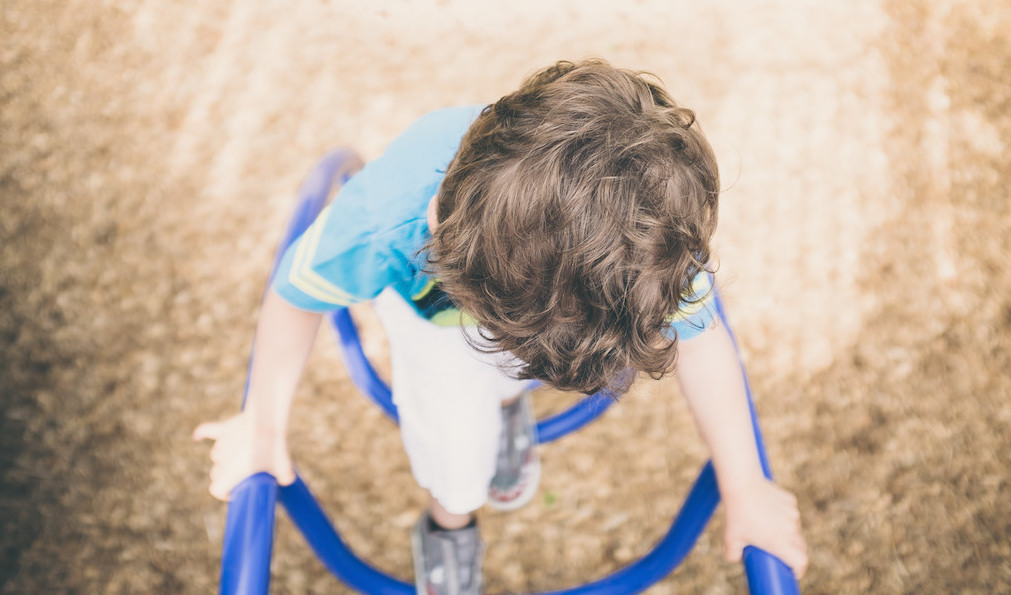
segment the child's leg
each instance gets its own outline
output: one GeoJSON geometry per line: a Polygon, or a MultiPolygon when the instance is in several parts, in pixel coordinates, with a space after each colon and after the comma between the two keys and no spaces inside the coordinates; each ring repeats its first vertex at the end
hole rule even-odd
{"type": "Polygon", "coordinates": [[[390,345],[393,372],[392,393],[399,412],[402,437],[416,481],[429,491],[435,501],[432,511],[438,523],[457,524],[468,519],[471,512],[481,507],[487,499],[489,483],[494,475],[502,421],[501,403],[520,393],[528,383],[510,377],[495,364],[509,360],[501,354],[484,354],[473,349],[466,341],[461,330],[455,327],[438,327],[423,319],[395,291],[387,290],[375,300],[374,306],[387,332],[390,345]]]}
{"type": "Polygon", "coordinates": [[[474,516],[469,512],[465,514],[458,514],[450,512],[436,499],[430,497],[429,509],[429,513],[433,521],[442,528],[450,530],[460,529],[470,524],[474,516]]]}

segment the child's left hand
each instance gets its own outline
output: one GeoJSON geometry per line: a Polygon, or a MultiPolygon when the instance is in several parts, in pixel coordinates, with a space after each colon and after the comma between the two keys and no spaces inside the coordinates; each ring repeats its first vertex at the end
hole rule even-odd
{"type": "Polygon", "coordinates": [[[753,545],[779,558],[792,569],[798,579],[804,575],[808,563],[807,546],[801,531],[800,517],[795,496],[763,477],[759,476],[751,480],[724,490],[722,495],[726,508],[726,522],[724,539],[725,555],[730,562],[741,561],[744,546],[753,545]]]}

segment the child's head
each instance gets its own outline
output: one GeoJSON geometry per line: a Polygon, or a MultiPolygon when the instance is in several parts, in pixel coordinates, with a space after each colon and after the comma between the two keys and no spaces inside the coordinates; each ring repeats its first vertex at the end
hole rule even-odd
{"type": "Polygon", "coordinates": [[[622,389],[628,368],[658,376],[675,367],[676,341],[666,335],[667,319],[690,294],[690,282],[709,260],[709,242],[716,226],[719,186],[716,160],[691,111],[680,106],[656,83],[639,73],[618,69],[597,60],[578,64],[561,62],[528,78],[518,90],[487,107],[469,129],[440,189],[437,208],[438,224],[429,247],[431,263],[445,290],[457,305],[480,322],[494,349],[508,350],[525,363],[519,376],[540,379],[558,388],[589,393],[603,388],[622,389]]]}

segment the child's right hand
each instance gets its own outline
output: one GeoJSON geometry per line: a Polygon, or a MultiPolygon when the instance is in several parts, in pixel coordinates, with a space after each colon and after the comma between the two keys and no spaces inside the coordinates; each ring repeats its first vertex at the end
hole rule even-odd
{"type": "Polygon", "coordinates": [[[227,502],[230,491],[244,479],[258,472],[266,472],[274,476],[280,485],[288,485],[294,481],[295,476],[283,430],[279,433],[255,429],[252,414],[243,412],[225,420],[200,424],[194,431],[192,437],[194,441],[209,439],[215,442],[210,452],[211,464],[209,492],[216,498],[227,502]]]}
{"type": "Polygon", "coordinates": [[[793,570],[797,579],[802,578],[806,571],[808,560],[807,546],[801,530],[800,516],[795,496],[757,473],[753,478],[730,487],[721,487],[721,494],[726,506],[726,522],[724,539],[725,555],[729,562],[740,562],[746,545],[754,545],[779,558],[793,570]]]}

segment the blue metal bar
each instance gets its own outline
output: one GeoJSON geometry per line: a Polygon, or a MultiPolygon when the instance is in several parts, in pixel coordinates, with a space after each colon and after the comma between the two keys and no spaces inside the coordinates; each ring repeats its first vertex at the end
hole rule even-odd
{"type": "Polygon", "coordinates": [[[537,427],[538,441],[542,443],[548,443],[568,434],[577,431],[602,415],[615,401],[614,397],[601,393],[584,397],[568,409],[548,418],[538,421],[537,427]]]}
{"type": "Polygon", "coordinates": [[[670,574],[684,559],[691,550],[712,516],[719,502],[719,495],[712,463],[707,463],[694,484],[668,532],[650,552],[638,561],[599,580],[574,588],[551,592],[544,595],[619,595],[640,593],[670,574]]]}
{"type": "Polygon", "coordinates": [[[305,536],[307,542],[327,569],[346,585],[362,593],[370,595],[414,595],[416,591],[415,586],[388,576],[359,559],[346,545],[315,498],[301,478],[297,478],[293,484],[280,488],[280,500],[293,522],[305,536]]]}
{"type": "MultiPolygon", "coordinates": [[[[719,501],[714,473],[711,464],[707,464],[693,486],[681,510],[674,520],[669,531],[651,552],[636,562],[606,577],[584,585],[551,593],[546,595],[628,595],[641,592],[673,571],[690,551],[710,519],[719,501]]],[[[342,582],[357,591],[371,595],[411,595],[415,593],[414,585],[389,577],[358,558],[343,541],[325,513],[302,480],[298,478],[291,486],[280,487],[279,498],[292,519],[323,564],[342,582]]]]}
{"type": "Polygon", "coordinates": [[[395,406],[393,402],[391,389],[378,374],[364,353],[358,332],[347,308],[343,308],[329,313],[328,317],[338,336],[341,356],[351,379],[355,386],[385,413],[394,423],[399,423],[399,417],[395,406]]]}
{"type": "Polygon", "coordinates": [[[266,594],[269,589],[271,551],[272,547],[277,491],[277,485],[273,476],[265,473],[258,473],[244,480],[232,490],[226,521],[219,588],[221,594],[266,594]]]}

